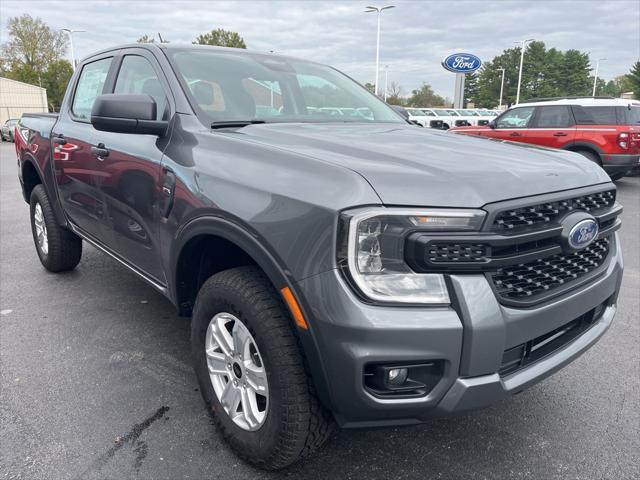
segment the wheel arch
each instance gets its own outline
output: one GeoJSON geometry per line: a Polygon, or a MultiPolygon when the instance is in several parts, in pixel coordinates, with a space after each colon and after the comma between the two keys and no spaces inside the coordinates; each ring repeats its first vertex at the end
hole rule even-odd
{"type": "Polygon", "coordinates": [[[203,215],[188,221],[177,233],[171,249],[170,261],[171,269],[171,295],[181,315],[190,315],[198,291],[209,276],[225,269],[254,264],[262,270],[275,288],[285,308],[289,310],[293,329],[299,339],[320,400],[329,409],[331,402],[327,379],[313,330],[315,325],[310,321],[309,308],[300,294],[294,280],[276,253],[272,251],[258,233],[236,220],[213,215],[203,215]],[[297,302],[308,325],[307,329],[296,328],[293,314],[281,294],[284,287],[288,287],[297,302]]]}
{"type": "Polygon", "coordinates": [[[599,146],[589,142],[583,141],[577,141],[579,142],[574,142],[562,148],[565,150],[576,152],[585,151],[591,152],[597,155],[601,166],[602,164],[602,156],[604,155],[604,151],[599,146]]]}
{"type": "Polygon", "coordinates": [[[21,176],[23,187],[23,196],[27,204],[30,200],[30,197],[33,190],[38,184],[44,184],[43,179],[36,162],[29,157],[26,157],[21,163],[21,176]]]}

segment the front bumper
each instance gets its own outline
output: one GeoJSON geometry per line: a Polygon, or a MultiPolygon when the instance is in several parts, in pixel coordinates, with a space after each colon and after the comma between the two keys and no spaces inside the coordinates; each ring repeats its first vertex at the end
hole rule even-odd
{"type": "Polygon", "coordinates": [[[640,155],[636,154],[635,155],[619,154],[612,154],[610,155],[603,155],[603,160],[602,162],[604,170],[610,175],[626,174],[636,168],[640,165],[640,155]]]}
{"type": "Polygon", "coordinates": [[[355,296],[338,271],[334,270],[299,281],[300,292],[305,300],[316,347],[320,353],[322,371],[311,372],[316,376],[322,375],[326,380],[328,395],[323,399],[343,428],[396,425],[419,423],[435,416],[447,415],[489,405],[511,394],[517,393],[550,375],[576,358],[600,338],[612,322],[623,268],[618,236],[606,270],[590,283],[551,301],[529,308],[516,308],[500,305],[484,275],[451,275],[449,284],[456,300],[455,307],[423,307],[377,306],[365,304],[355,296]],[[363,372],[366,364],[384,362],[407,363],[439,360],[443,364],[442,377],[426,396],[404,399],[374,397],[364,388],[363,372]],[[510,375],[498,375],[504,351],[552,331],[604,303],[608,306],[589,329],[553,353],[510,375]]]}

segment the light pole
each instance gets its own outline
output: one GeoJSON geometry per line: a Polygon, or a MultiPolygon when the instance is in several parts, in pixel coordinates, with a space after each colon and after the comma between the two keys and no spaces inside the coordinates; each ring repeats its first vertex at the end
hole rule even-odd
{"type": "Polygon", "coordinates": [[[523,67],[524,53],[526,46],[527,43],[532,41],[535,39],[526,39],[528,40],[523,40],[519,43],[521,43],[521,55],[519,71],[517,90],[516,103],[516,105],[519,104],[520,93],[521,85],[522,73],[523,67]]]}
{"type": "Polygon", "coordinates": [[[390,9],[396,7],[393,5],[389,5],[384,7],[370,6],[366,7],[365,13],[377,12],[377,31],[376,54],[376,68],[374,93],[378,96],[378,88],[379,66],[380,35],[381,21],[381,14],[383,10],[390,9]]]}
{"type": "Polygon", "coordinates": [[[388,65],[385,65],[385,76],[384,95],[384,100],[386,103],[387,98],[388,86],[388,65]]]}
{"type": "Polygon", "coordinates": [[[73,33],[79,33],[86,32],[83,30],[74,30],[66,28],[60,29],[65,32],[69,35],[70,43],[71,54],[72,60],[72,65],[74,71],[76,67],[76,65],[75,56],[73,42],[73,33]]]}
{"type": "Polygon", "coordinates": [[[592,97],[595,97],[596,91],[597,82],[599,70],[599,67],[600,61],[604,61],[608,59],[605,58],[601,58],[597,59],[595,72],[594,79],[592,97]]]}
{"type": "Polygon", "coordinates": [[[502,76],[500,92],[499,105],[499,110],[503,109],[502,108],[502,102],[504,85],[505,73],[505,69],[503,68],[499,68],[496,70],[502,71],[502,76]]]}

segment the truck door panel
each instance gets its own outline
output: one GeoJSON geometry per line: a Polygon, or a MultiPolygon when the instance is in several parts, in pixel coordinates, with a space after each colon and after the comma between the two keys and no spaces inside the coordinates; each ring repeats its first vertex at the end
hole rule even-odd
{"type": "MultiPolygon", "coordinates": [[[[95,147],[100,146],[108,152],[95,181],[106,203],[105,225],[113,232],[110,248],[127,261],[162,283],[166,281],[163,270],[158,243],[159,205],[162,201],[160,189],[162,156],[168,142],[168,137],[162,138],[152,135],[104,132],[97,132],[95,147]]],[[[157,119],[167,119],[169,114],[168,89],[160,80],[159,67],[154,68],[155,61],[150,53],[137,49],[123,50],[122,62],[116,79],[113,94],[146,94],[155,99],[157,107],[157,119]]]]}
{"type": "Polygon", "coordinates": [[[77,81],[70,111],[61,113],[52,133],[53,161],[55,176],[61,204],[69,219],[84,232],[101,241],[110,235],[102,228],[104,215],[104,201],[95,183],[95,179],[102,167],[101,163],[91,151],[91,147],[96,140],[95,135],[97,133],[89,122],[91,109],[96,97],[103,93],[113,57],[109,56],[84,65],[77,81]]]}

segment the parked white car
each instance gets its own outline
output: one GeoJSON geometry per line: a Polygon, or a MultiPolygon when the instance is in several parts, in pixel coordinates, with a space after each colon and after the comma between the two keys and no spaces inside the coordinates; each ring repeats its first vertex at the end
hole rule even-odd
{"type": "Polygon", "coordinates": [[[467,121],[470,126],[478,126],[478,121],[481,117],[479,113],[474,109],[457,109],[458,114],[462,117],[462,119],[467,121]]]}
{"type": "Polygon", "coordinates": [[[443,121],[443,127],[446,129],[456,126],[456,122],[459,122],[464,119],[453,109],[436,108],[432,108],[431,111],[436,115],[438,119],[443,121]]]}
{"type": "Polygon", "coordinates": [[[432,116],[435,117],[435,115],[427,115],[422,109],[416,108],[407,108],[405,109],[409,116],[409,120],[414,121],[418,123],[424,127],[430,127],[429,121],[432,116]]]}

